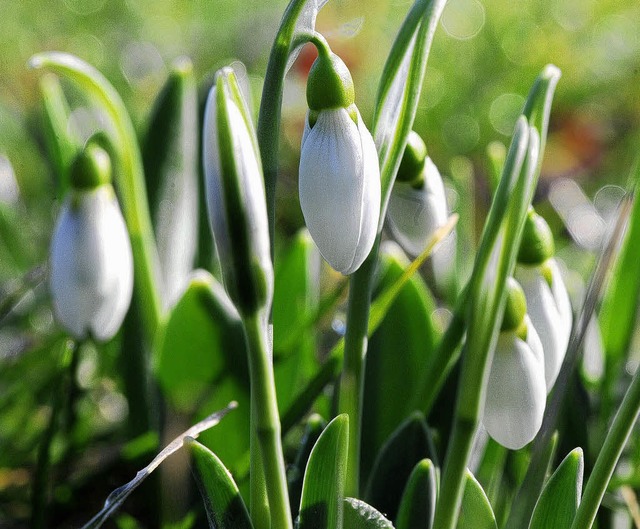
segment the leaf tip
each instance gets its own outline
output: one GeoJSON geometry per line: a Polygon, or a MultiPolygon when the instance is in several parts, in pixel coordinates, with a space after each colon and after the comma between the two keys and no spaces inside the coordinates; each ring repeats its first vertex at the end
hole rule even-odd
{"type": "Polygon", "coordinates": [[[557,82],[560,78],[562,74],[561,70],[556,65],[552,64],[547,64],[543,69],[540,76],[543,79],[550,82],[553,81],[557,82]]]}
{"type": "Polygon", "coordinates": [[[33,55],[29,60],[28,59],[27,66],[31,69],[38,69],[43,67],[45,62],[46,54],[42,53],[41,53],[33,55]]]}

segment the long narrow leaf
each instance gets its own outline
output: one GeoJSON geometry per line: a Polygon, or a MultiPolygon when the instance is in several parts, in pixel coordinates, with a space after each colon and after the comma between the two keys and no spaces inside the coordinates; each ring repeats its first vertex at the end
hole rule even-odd
{"type": "MultiPolygon", "coordinates": [[[[638,242],[640,235],[640,201],[636,200],[633,205],[627,227],[619,254],[613,266],[610,282],[605,293],[600,312],[600,322],[604,347],[608,366],[607,370],[612,371],[614,366],[618,364],[627,352],[635,326],[638,302],[638,297],[640,293],[640,276],[637,272],[637,264],[640,260],[640,246],[638,242]]],[[[640,182],[640,158],[636,163],[630,179],[630,186],[634,191],[640,182]]]]}
{"type": "Polygon", "coordinates": [[[406,143],[408,135],[412,128],[422,87],[428,57],[432,41],[445,4],[447,0],[417,0],[408,14],[393,45],[384,67],[376,102],[372,127],[380,159],[382,193],[380,223],[380,230],[384,220],[390,194],[406,143]]]}
{"type": "Polygon", "coordinates": [[[145,467],[139,471],[137,473],[133,480],[114,490],[106,499],[103,509],[94,516],[82,529],[94,529],[100,527],[121,505],[125,500],[164,460],[182,447],[188,438],[197,438],[200,433],[217,425],[224,416],[236,407],[236,402],[231,402],[227,407],[211,415],[190,428],[177,437],[170,443],[145,467]]]}
{"type": "Polygon", "coordinates": [[[198,154],[199,132],[196,83],[192,63],[185,57],[174,62],[170,74],[154,104],[143,146],[143,159],[150,209],[157,243],[163,278],[163,300],[165,308],[174,303],[186,285],[187,277],[193,268],[197,242],[199,211],[198,196],[198,154]]]}
{"type": "Polygon", "coordinates": [[[57,78],[51,74],[43,76],[40,82],[44,120],[45,138],[49,154],[54,164],[58,181],[58,197],[64,197],[69,185],[69,170],[74,157],[80,147],[79,140],[70,133],[69,126],[69,119],[70,111],[67,101],[57,78]]]}

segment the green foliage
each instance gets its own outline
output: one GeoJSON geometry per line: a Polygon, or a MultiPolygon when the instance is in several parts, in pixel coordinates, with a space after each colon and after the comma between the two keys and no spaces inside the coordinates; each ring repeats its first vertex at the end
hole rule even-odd
{"type": "Polygon", "coordinates": [[[200,271],[193,275],[185,292],[172,310],[161,334],[158,339],[156,349],[155,372],[165,395],[175,408],[184,412],[194,412],[213,384],[219,384],[221,380],[238,370],[236,366],[246,365],[246,347],[242,325],[239,317],[222,286],[208,272],[200,271]]]}
{"type": "Polygon", "coordinates": [[[184,442],[189,448],[194,461],[194,476],[203,499],[209,522],[210,529],[253,529],[248,512],[237,487],[230,473],[214,453],[198,442],[190,438],[184,442]]]}
{"type": "MultiPolygon", "coordinates": [[[[364,394],[362,453],[363,479],[368,479],[368,472],[384,442],[412,412],[412,397],[421,385],[438,336],[438,331],[431,318],[437,305],[425,283],[418,275],[414,275],[402,288],[392,305],[388,309],[381,324],[371,337],[367,353],[364,394]]],[[[391,286],[401,277],[406,266],[406,259],[396,246],[381,253],[379,280],[374,292],[374,298],[391,286]]]]}
{"type": "Polygon", "coordinates": [[[340,415],[331,421],[318,439],[311,453],[306,467],[300,506],[300,511],[298,529],[342,529],[343,525],[344,499],[344,491],[347,462],[348,432],[348,416],[340,415]]]}
{"type": "Polygon", "coordinates": [[[298,233],[276,261],[272,318],[274,329],[273,343],[276,384],[278,388],[278,402],[280,410],[285,410],[290,406],[299,389],[304,386],[316,371],[319,365],[316,355],[316,331],[314,325],[308,325],[309,318],[313,318],[315,310],[319,302],[319,277],[320,257],[314,244],[307,231],[303,230],[298,233]]]}
{"type": "Polygon", "coordinates": [[[472,474],[467,469],[463,496],[456,529],[498,529],[493,511],[484,491],[481,486],[472,474]]]}
{"type": "Polygon", "coordinates": [[[431,529],[435,511],[437,491],[437,480],[436,469],[430,459],[422,459],[414,468],[403,492],[395,523],[397,529],[431,529]]]}
{"type": "Polygon", "coordinates": [[[547,482],[539,498],[533,513],[529,529],[544,529],[552,527],[559,529],[570,529],[580,502],[584,469],[584,457],[581,449],[577,448],[567,455],[547,482]]]}
{"type": "Polygon", "coordinates": [[[344,505],[344,529],[395,529],[387,518],[374,508],[363,501],[353,498],[345,498],[344,505]]]}
{"type": "Polygon", "coordinates": [[[426,458],[438,462],[428,428],[423,416],[417,412],[403,422],[386,442],[380,451],[372,469],[365,495],[366,501],[393,519],[396,517],[405,485],[409,480],[416,464],[426,458]]]}

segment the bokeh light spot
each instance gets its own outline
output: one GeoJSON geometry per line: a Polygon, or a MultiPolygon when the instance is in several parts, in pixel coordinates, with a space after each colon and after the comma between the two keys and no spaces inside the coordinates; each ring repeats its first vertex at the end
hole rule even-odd
{"type": "Polygon", "coordinates": [[[483,4],[478,0],[452,0],[447,3],[442,15],[442,24],[445,30],[451,37],[461,40],[467,40],[477,35],[482,28],[485,22],[485,10],[483,4]]]}
{"type": "Polygon", "coordinates": [[[511,93],[504,93],[497,97],[491,104],[489,112],[489,119],[495,130],[504,135],[511,135],[517,119],[523,109],[525,100],[522,95],[511,93]]]}
{"type": "Polygon", "coordinates": [[[164,62],[159,52],[155,46],[148,42],[131,42],[125,49],[122,54],[120,63],[123,74],[127,80],[132,85],[140,84],[157,76],[162,78],[165,73],[165,69],[164,62]]]}

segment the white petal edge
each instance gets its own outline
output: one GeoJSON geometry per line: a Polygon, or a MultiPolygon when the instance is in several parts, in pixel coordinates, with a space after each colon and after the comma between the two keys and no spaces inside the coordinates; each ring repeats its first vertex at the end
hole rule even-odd
{"type": "Polygon", "coordinates": [[[299,189],[300,203],[307,227],[321,254],[334,269],[344,274],[350,272],[353,264],[360,238],[364,183],[361,177],[364,160],[360,135],[357,126],[344,108],[320,111],[316,122],[309,132],[305,135],[301,153],[299,175],[299,189]]]}
{"type": "Polygon", "coordinates": [[[415,189],[409,183],[398,182],[394,184],[389,203],[387,221],[392,234],[408,254],[415,257],[423,251],[436,229],[445,224],[447,219],[447,207],[444,187],[440,173],[431,159],[427,158],[425,162],[425,178],[423,188],[415,189]]]}
{"type": "Polygon", "coordinates": [[[544,350],[547,392],[550,392],[558,375],[565,356],[570,336],[572,321],[571,305],[558,268],[553,258],[544,263],[552,271],[552,288],[543,276],[539,267],[533,267],[521,265],[516,266],[515,277],[523,287],[527,302],[527,311],[540,338],[544,350]]]}
{"type": "Polygon", "coordinates": [[[544,374],[544,362],[541,342],[530,321],[527,321],[528,329],[526,343],[513,332],[500,333],[489,374],[483,420],[483,424],[492,438],[502,445],[513,450],[520,449],[533,440],[541,426],[545,408],[547,395],[544,374]]]}

